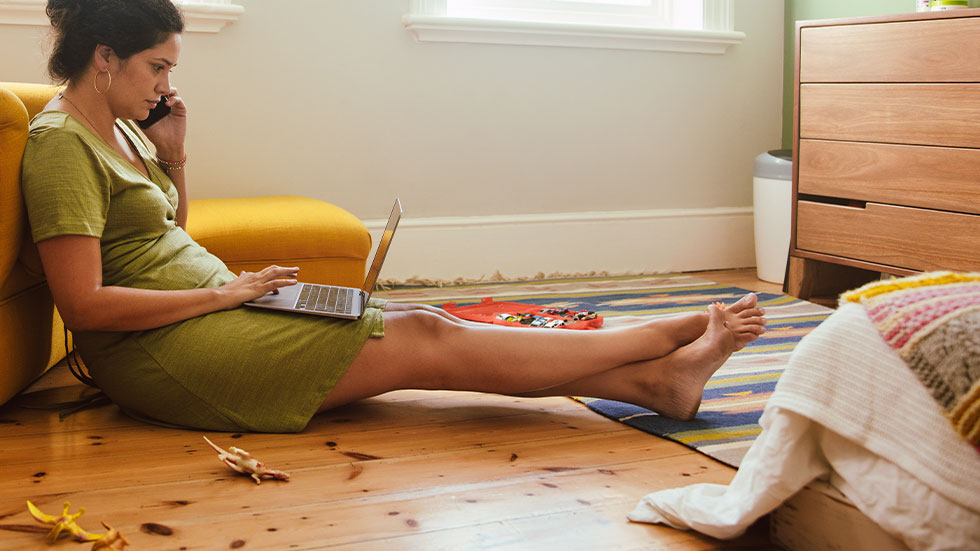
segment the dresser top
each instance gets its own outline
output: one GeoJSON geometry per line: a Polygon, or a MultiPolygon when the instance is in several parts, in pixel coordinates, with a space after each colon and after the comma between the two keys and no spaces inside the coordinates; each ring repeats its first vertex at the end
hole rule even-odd
{"type": "Polygon", "coordinates": [[[872,16],[828,19],[804,20],[795,22],[797,29],[804,27],[849,25],[900,22],[980,17],[980,8],[969,8],[971,9],[951,10],[932,12],[905,13],[881,16],[872,16]]]}

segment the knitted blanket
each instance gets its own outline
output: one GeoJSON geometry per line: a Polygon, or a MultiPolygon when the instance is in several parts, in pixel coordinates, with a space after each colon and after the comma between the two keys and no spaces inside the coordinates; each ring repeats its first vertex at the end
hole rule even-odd
{"type": "Polygon", "coordinates": [[[632,521],[662,523],[679,528],[694,529],[714,537],[729,538],[739,535],[761,516],[774,509],[815,478],[827,477],[859,510],[914,551],[976,550],[980,537],[980,456],[973,445],[961,438],[930,393],[895,350],[884,340],[861,303],[844,302],[828,319],[799,342],[760,419],[763,430],[748,451],[729,486],[705,483],[663,490],[646,495],[628,516],[632,521]]]}
{"type": "Polygon", "coordinates": [[[905,278],[871,283],[842,295],[841,303],[854,302],[864,306],[870,319],[886,343],[896,351],[939,404],[956,431],[980,450],[980,273],[967,274],[947,272],[933,272],[905,278]]]}

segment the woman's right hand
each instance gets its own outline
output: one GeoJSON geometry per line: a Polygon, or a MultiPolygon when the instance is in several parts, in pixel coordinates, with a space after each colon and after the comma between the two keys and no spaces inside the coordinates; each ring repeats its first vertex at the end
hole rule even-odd
{"type": "Polygon", "coordinates": [[[271,292],[276,294],[280,288],[297,284],[298,267],[283,267],[271,265],[258,272],[252,272],[242,271],[237,278],[222,286],[217,289],[223,299],[223,309],[231,309],[239,307],[244,303],[263,296],[271,292]]]}

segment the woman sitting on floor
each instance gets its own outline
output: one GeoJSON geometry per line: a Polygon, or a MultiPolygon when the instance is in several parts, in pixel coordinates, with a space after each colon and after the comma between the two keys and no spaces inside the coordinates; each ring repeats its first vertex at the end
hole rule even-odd
{"type": "Polygon", "coordinates": [[[762,313],[751,293],[729,307],[607,331],[533,331],[465,322],[432,307],[372,301],[361,320],[351,321],[241,308],[243,303],[296,282],[297,268],[271,266],[259,272],[235,275],[183,231],[188,216],[184,142],[188,109],[168,78],[180,55],[183,19],[171,0],[49,0],[47,9],[57,40],[49,61],[49,74],[68,86],[32,120],[22,177],[32,231],[55,302],[94,380],[122,410],[151,422],[212,430],[284,432],[301,431],[315,413],[397,389],[468,390],[524,396],[585,395],[634,403],[673,418],[689,419],[698,411],[704,384],[731,354],[764,333],[762,313]],[[162,95],[172,112],[141,133],[133,121],[144,119],[162,95]],[[144,137],[156,147],[152,155],[144,137]]]}

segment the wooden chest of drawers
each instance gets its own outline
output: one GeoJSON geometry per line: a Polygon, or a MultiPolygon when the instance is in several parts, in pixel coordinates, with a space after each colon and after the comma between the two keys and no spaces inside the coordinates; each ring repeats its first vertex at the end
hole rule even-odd
{"type": "Polygon", "coordinates": [[[794,122],[793,230],[785,291],[802,298],[835,293],[886,274],[904,275],[933,270],[980,271],[980,9],[874,18],[798,22],[794,122]]]}

